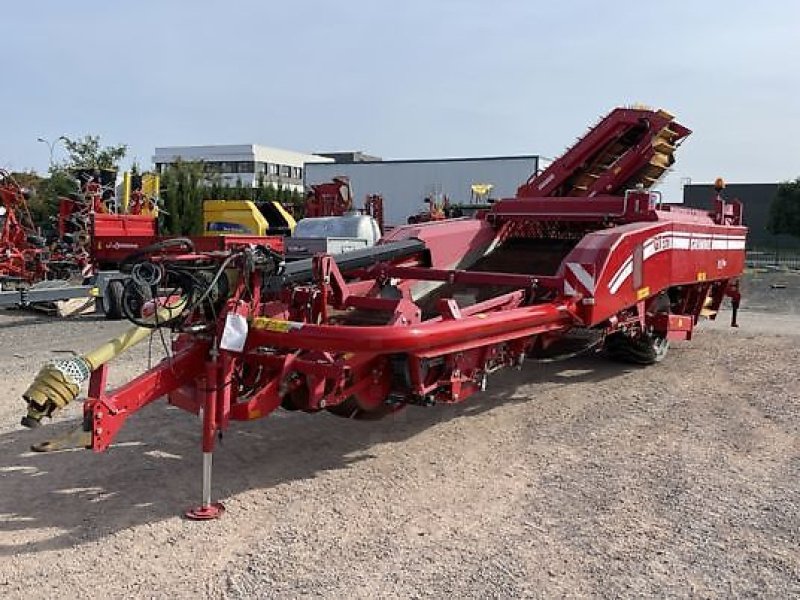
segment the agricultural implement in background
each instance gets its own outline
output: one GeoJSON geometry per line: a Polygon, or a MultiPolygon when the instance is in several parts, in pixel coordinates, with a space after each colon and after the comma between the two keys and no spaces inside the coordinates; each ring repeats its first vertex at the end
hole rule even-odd
{"type": "Polygon", "coordinates": [[[6,285],[10,283],[29,283],[47,278],[48,273],[46,262],[48,254],[45,242],[34,225],[28,208],[26,192],[7,171],[0,170],[0,283],[6,285]]]}
{"type": "MultiPolygon", "coordinates": [[[[107,210],[99,195],[91,190],[84,193],[84,198],[95,198],[92,202],[83,202],[79,211],[62,201],[63,212],[69,217],[62,221],[84,223],[81,236],[90,241],[84,245],[90,249],[90,263],[96,276],[97,292],[102,301],[102,308],[107,317],[116,319],[123,315],[122,290],[129,275],[118,271],[119,262],[151,245],[163,242],[169,238],[158,234],[158,224],[152,208],[145,210],[133,210],[139,207],[157,206],[151,199],[132,187],[129,201],[122,203],[132,210],[126,213],[112,213],[107,210]]],[[[261,245],[280,251],[287,247],[284,243],[293,234],[297,224],[292,216],[278,201],[208,200],[203,203],[203,235],[190,238],[196,251],[222,251],[244,245],[261,245]]],[[[364,210],[353,211],[349,181],[345,178],[336,178],[332,182],[312,186],[306,207],[306,216],[350,219],[349,212],[359,212],[381,224],[383,219],[382,198],[378,195],[366,196],[364,210]]],[[[356,239],[349,242],[363,245],[367,240],[356,239]]],[[[126,177],[126,183],[134,178],[126,177]]]]}
{"type": "Polygon", "coordinates": [[[743,269],[745,237],[740,204],[717,196],[710,212],[664,205],[650,188],[672,163],[674,150],[690,132],[665,111],[636,108],[614,109],[559,159],[520,187],[515,198],[500,200],[472,219],[451,219],[395,228],[374,247],[335,256],[323,254],[288,264],[270,248],[251,246],[220,252],[200,252],[187,241],[178,253],[155,252],[130,263],[131,283],[125,287],[125,303],[137,309],[133,329],[88,355],[47,363],[24,395],[28,409],[22,423],[31,427],[76,398],[83,382],[90,382],[83,423],[87,446],[99,452],[109,447],[129,416],[165,395],[171,404],[203,416],[203,480],[201,505],[188,513],[191,518],[216,518],[223,508],[211,502],[211,467],[216,435],[234,421],[260,419],[278,408],[308,412],[327,411],[346,418],[377,419],[407,407],[460,402],[486,388],[490,375],[503,367],[520,366],[528,356],[548,356],[556,342],[571,332],[592,334],[613,358],[649,365],[663,359],[672,340],[689,340],[702,313],[715,315],[726,295],[737,296],[736,281],[743,269]],[[107,391],[108,361],[159,327],[173,331],[172,355],[123,386],[107,391]]]}
{"type": "Polygon", "coordinates": [[[91,286],[68,285],[66,281],[80,273],[82,263],[73,254],[64,252],[60,244],[49,246],[33,223],[27,202],[28,194],[7,171],[0,170],[0,307],[23,306],[73,298],[88,297],[91,286]]]}
{"type": "Polygon", "coordinates": [[[417,213],[410,215],[407,219],[407,224],[417,224],[436,221],[463,216],[459,211],[454,211],[449,199],[447,195],[439,193],[434,193],[429,196],[424,198],[423,202],[426,204],[426,209],[417,213]]]}
{"type": "Polygon", "coordinates": [[[365,196],[364,207],[360,210],[354,205],[352,188],[348,176],[336,176],[329,182],[311,185],[306,197],[305,203],[302,209],[302,218],[334,217],[354,213],[359,213],[374,219],[382,232],[385,228],[383,205],[383,197],[379,194],[370,193],[365,196]]]}

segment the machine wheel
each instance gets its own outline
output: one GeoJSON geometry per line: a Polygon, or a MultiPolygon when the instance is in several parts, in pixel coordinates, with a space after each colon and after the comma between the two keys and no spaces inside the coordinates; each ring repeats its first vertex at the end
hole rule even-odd
{"type": "Polygon", "coordinates": [[[606,337],[605,346],[606,354],[614,360],[641,365],[650,365],[660,362],[666,357],[669,347],[669,341],[665,336],[646,334],[635,338],[627,336],[623,333],[615,333],[606,337]]]}
{"type": "Polygon", "coordinates": [[[103,297],[102,306],[105,317],[111,320],[118,320],[122,318],[122,301],[124,290],[124,285],[123,281],[114,279],[110,281],[106,287],[103,297]]]}
{"type": "Polygon", "coordinates": [[[606,338],[605,345],[606,354],[613,360],[640,365],[650,365],[663,361],[669,350],[669,340],[664,336],[649,334],[645,334],[635,338],[627,336],[623,333],[613,333],[606,338]]]}
{"type": "MultiPolygon", "coordinates": [[[[604,350],[611,359],[623,362],[642,365],[651,365],[662,361],[667,355],[669,348],[669,341],[663,333],[652,332],[644,333],[634,337],[627,335],[623,332],[616,332],[606,337],[604,344],[604,350]]],[[[652,303],[648,308],[648,313],[652,316],[659,314],[669,314],[671,307],[669,296],[664,292],[653,299],[652,303]]]]}

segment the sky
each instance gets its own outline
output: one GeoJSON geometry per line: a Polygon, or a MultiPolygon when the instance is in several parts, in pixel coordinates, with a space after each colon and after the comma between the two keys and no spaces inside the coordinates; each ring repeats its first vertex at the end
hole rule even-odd
{"type": "MultiPolygon", "coordinates": [[[[679,181],[709,182],[719,175],[733,182],[770,182],[798,177],[800,168],[800,1],[751,2],[728,0],[652,2],[633,1],[437,0],[371,1],[147,0],[125,3],[91,0],[6,0],[1,14],[0,168],[47,170],[50,149],[36,139],[100,135],[104,144],[128,143],[130,159],[149,166],[155,146],[252,143],[304,151],[362,150],[385,158],[425,158],[533,154],[556,157],[611,107],[636,103],[667,109],[694,132],[678,152],[676,166],[663,187],[666,195],[680,194],[679,181]]],[[[63,147],[54,146],[55,160],[64,158],[63,147]]]]}

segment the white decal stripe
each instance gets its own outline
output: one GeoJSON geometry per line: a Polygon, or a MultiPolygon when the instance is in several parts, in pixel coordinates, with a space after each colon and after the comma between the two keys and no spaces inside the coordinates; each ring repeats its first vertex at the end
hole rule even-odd
{"type": "MultiPolygon", "coordinates": [[[[645,260],[658,253],[669,249],[682,250],[744,250],[747,237],[738,235],[726,235],[676,231],[671,233],[659,234],[645,241],[643,249],[643,259],[645,260]]],[[[632,258],[628,258],[620,267],[608,284],[609,290],[615,294],[622,284],[632,272],[632,258]]]]}
{"type": "Polygon", "coordinates": [[[576,295],[576,291],[575,290],[569,282],[565,279],[564,282],[564,291],[565,295],[576,295]]]}
{"type": "Polygon", "coordinates": [[[612,294],[616,293],[623,282],[629,277],[632,272],[633,268],[632,261],[628,261],[615,279],[615,282],[609,286],[612,294]]]}
{"type": "MultiPolygon", "coordinates": [[[[659,234],[645,241],[643,251],[643,259],[646,260],[652,256],[666,250],[744,250],[747,237],[739,235],[725,235],[684,231],[673,231],[673,232],[659,234]]],[[[614,295],[633,271],[632,259],[628,258],[617,271],[608,284],[608,288],[614,295]]]]}
{"type": "Polygon", "coordinates": [[[594,294],[595,286],[594,277],[584,269],[584,267],[579,263],[568,263],[567,266],[573,273],[589,294],[594,294]]]}
{"type": "Polygon", "coordinates": [[[618,281],[622,276],[624,269],[632,264],[632,257],[629,257],[618,270],[614,276],[609,283],[609,288],[614,287],[614,286],[619,287],[619,282],[618,281]]]}
{"type": "Polygon", "coordinates": [[[725,250],[729,249],[730,241],[722,239],[712,239],[711,250],[725,250]]]}

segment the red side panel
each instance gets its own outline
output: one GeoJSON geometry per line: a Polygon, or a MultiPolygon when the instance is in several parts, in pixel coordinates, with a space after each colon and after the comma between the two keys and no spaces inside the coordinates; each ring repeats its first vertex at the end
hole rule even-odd
{"type": "Polygon", "coordinates": [[[280,236],[231,235],[217,235],[211,236],[190,237],[195,247],[195,251],[202,252],[223,251],[238,247],[250,245],[260,245],[268,247],[278,252],[283,252],[284,248],[284,238],[280,236]]]}
{"type": "Polygon", "coordinates": [[[150,216],[138,215],[125,215],[94,213],[92,217],[92,255],[95,262],[100,264],[117,263],[132,253],[155,242],[157,234],[157,220],[150,216]]]}
{"type": "Polygon", "coordinates": [[[150,216],[138,215],[124,215],[95,213],[93,216],[93,236],[103,238],[117,237],[140,236],[144,237],[157,235],[157,220],[150,216]]]}
{"type": "Polygon", "coordinates": [[[565,294],[570,295],[581,294],[585,299],[581,304],[580,314],[588,324],[595,325],[642,299],[652,296],[672,286],[694,284],[699,282],[729,279],[740,276],[744,268],[746,227],[736,226],[717,226],[688,219],[684,221],[665,221],[654,223],[634,223],[588,234],[565,259],[559,274],[565,278],[565,294]]]}
{"type": "MultiPolygon", "coordinates": [[[[154,243],[168,238],[168,236],[157,236],[157,222],[153,217],[142,215],[129,215],[101,214],[95,213],[93,217],[93,258],[97,263],[108,264],[118,263],[131,254],[154,243]]],[[[225,236],[194,236],[190,238],[199,252],[223,251],[234,247],[252,244],[264,245],[279,252],[283,252],[283,237],[277,236],[223,235],[225,236]]]]}

